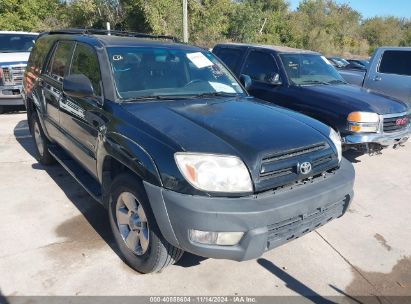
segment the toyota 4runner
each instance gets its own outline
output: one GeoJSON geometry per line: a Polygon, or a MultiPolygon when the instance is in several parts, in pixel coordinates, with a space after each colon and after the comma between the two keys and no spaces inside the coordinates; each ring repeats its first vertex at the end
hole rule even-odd
{"type": "Polygon", "coordinates": [[[266,251],[303,235],[344,214],[353,198],[354,169],[352,165],[341,156],[341,138],[329,127],[309,117],[272,105],[249,96],[237,80],[212,53],[190,45],[177,43],[174,38],[125,32],[111,32],[92,30],[64,30],[44,34],[37,40],[25,74],[24,86],[28,118],[38,160],[45,165],[57,160],[93,197],[108,209],[110,224],[118,247],[130,266],[142,273],[155,272],[180,259],[184,251],[206,257],[230,259],[239,261],[258,257],[266,251]]]}

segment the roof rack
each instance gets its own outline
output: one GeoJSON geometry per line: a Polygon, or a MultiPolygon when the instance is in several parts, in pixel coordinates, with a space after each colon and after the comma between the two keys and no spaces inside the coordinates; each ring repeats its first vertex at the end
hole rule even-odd
{"type": "Polygon", "coordinates": [[[134,32],[126,31],[111,30],[97,29],[86,29],[74,28],[72,29],[65,29],[55,30],[48,32],[51,34],[73,34],[96,35],[108,35],[128,37],[142,38],[153,39],[160,39],[171,40],[174,42],[178,42],[178,39],[176,37],[164,35],[154,35],[143,33],[134,32]]]}

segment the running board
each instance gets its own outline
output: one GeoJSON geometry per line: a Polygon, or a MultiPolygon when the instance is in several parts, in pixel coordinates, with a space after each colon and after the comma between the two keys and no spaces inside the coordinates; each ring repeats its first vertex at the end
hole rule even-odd
{"type": "Polygon", "coordinates": [[[49,147],[49,152],[78,183],[94,198],[97,202],[102,203],[102,199],[101,188],[100,184],[67,153],[61,148],[53,145],[54,146],[49,147]]]}

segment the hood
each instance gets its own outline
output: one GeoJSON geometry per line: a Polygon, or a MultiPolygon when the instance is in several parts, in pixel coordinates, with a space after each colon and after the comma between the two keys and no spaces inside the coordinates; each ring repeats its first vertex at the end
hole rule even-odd
{"type": "Polygon", "coordinates": [[[30,54],[30,52],[25,52],[5,53],[1,53],[0,51],[0,65],[4,65],[4,64],[8,65],[27,64],[28,59],[30,54]]]}
{"type": "Polygon", "coordinates": [[[317,85],[315,86],[304,86],[300,88],[310,96],[314,96],[318,98],[326,99],[330,103],[338,103],[339,106],[343,106],[349,110],[349,112],[356,111],[374,112],[378,114],[389,114],[405,112],[408,110],[407,106],[402,102],[393,98],[385,96],[357,86],[351,85],[317,85]]]}
{"type": "Polygon", "coordinates": [[[150,102],[124,103],[123,108],[139,120],[154,129],[153,134],[164,135],[183,151],[236,155],[242,158],[251,170],[256,170],[262,157],[289,150],[326,142],[328,138],[317,130],[319,122],[312,122],[300,114],[271,105],[250,97],[241,97],[237,98],[222,98],[150,102]]]}

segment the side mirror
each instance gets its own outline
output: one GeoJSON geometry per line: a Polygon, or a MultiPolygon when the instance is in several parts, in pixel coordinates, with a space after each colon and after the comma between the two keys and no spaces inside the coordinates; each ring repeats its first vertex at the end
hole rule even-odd
{"type": "Polygon", "coordinates": [[[63,92],[68,96],[79,98],[92,97],[94,94],[93,86],[89,78],[87,77],[83,74],[73,74],[66,76],[63,81],[63,92]]]}
{"type": "Polygon", "coordinates": [[[251,87],[252,81],[251,77],[249,75],[241,74],[240,79],[240,81],[246,90],[247,90],[251,87]]]}
{"type": "Polygon", "coordinates": [[[271,74],[267,76],[267,80],[266,80],[269,84],[276,85],[282,85],[282,82],[279,74],[277,73],[273,73],[275,74],[271,74]]]}

